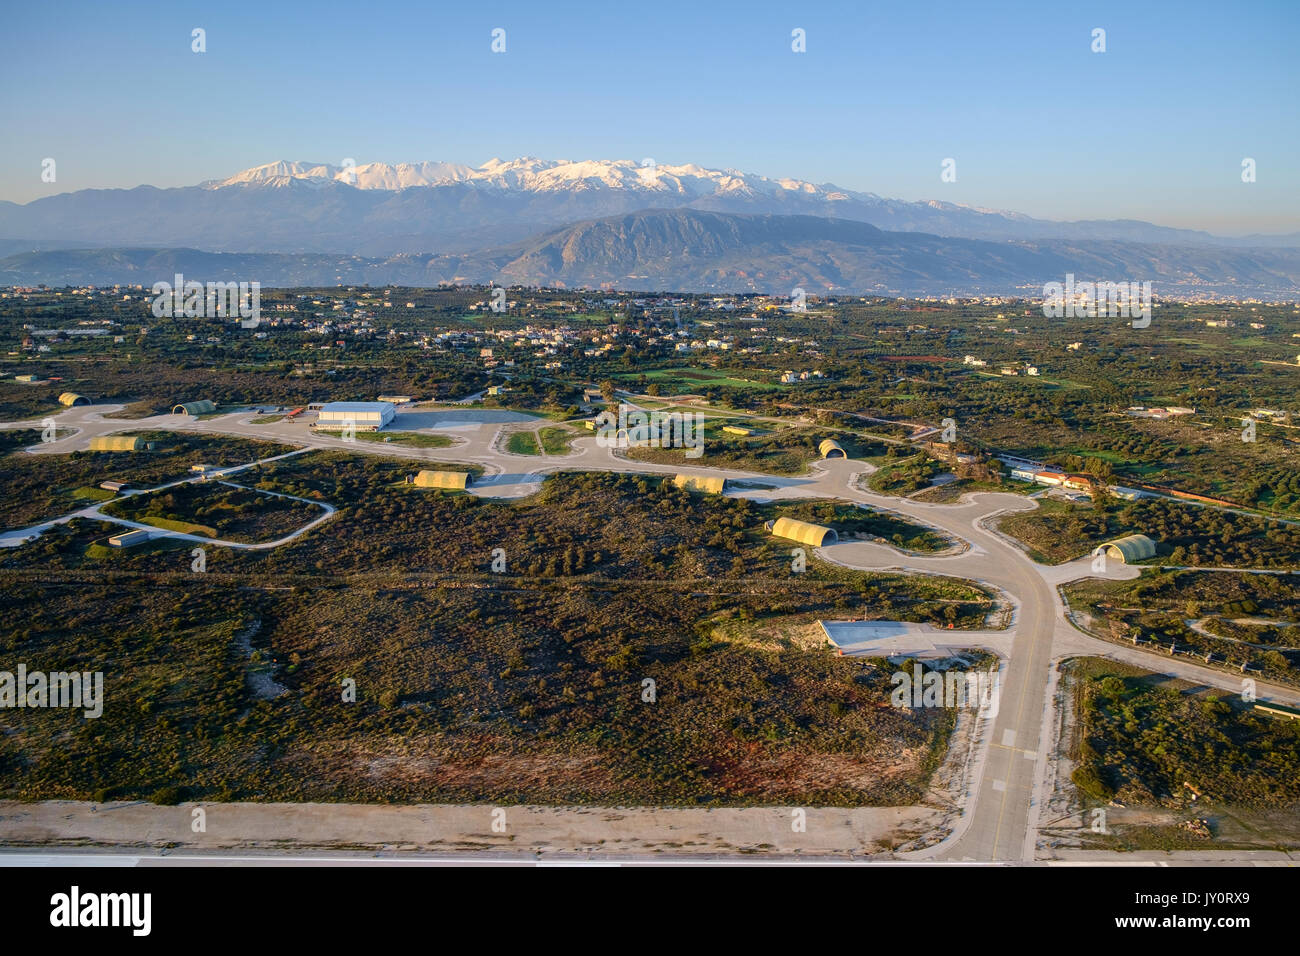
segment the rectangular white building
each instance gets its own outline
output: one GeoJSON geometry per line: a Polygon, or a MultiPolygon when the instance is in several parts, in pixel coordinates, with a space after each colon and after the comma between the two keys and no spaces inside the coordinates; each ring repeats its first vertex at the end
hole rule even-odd
{"type": "Polygon", "coordinates": [[[358,431],[377,431],[392,422],[395,416],[395,405],[390,402],[331,402],[323,405],[318,412],[317,429],[340,430],[352,428],[358,431]]]}
{"type": "Polygon", "coordinates": [[[108,540],[111,547],[126,548],[137,546],[151,540],[152,536],[151,532],[143,529],[137,529],[113,535],[108,540]]]}

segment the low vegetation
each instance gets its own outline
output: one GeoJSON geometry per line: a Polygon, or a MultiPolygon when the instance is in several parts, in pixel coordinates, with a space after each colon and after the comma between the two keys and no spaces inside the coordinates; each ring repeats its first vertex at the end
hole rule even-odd
{"type": "Polygon", "coordinates": [[[1023,542],[1042,560],[1053,565],[1081,557],[1101,543],[1132,533],[1143,533],[1158,543],[1158,553],[1151,563],[1178,566],[1279,568],[1295,566],[1300,552],[1300,527],[1258,517],[1161,499],[1121,500],[1107,498],[1082,506],[1041,498],[1037,510],[1002,517],[999,529],[1023,542]]]}
{"type": "Polygon", "coordinates": [[[0,458],[0,470],[4,472],[6,494],[0,498],[0,529],[18,528],[68,513],[88,503],[87,489],[95,489],[104,480],[126,481],[137,487],[149,487],[185,477],[193,464],[206,464],[216,467],[237,465],[287,452],[291,448],[274,443],[233,437],[172,432],[137,432],[140,437],[158,444],[153,450],[110,452],[73,452],[69,454],[31,455],[16,451],[0,458]]]}
{"type": "Polygon", "coordinates": [[[1239,806],[1257,809],[1300,806],[1300,720],[1286,720],[1260,713],[1236,696],[1206,692],[1190,685],[1099,659],[1084,659],[1067,665],[1077,723],[1075,737],[1073,782],[1087,796],[1100,802],[1118,801],[1126,806],[1207,807],[1239,806]]]}
{"type": "Polygon", "coordinates": [[[892,446],[885,457],[879,461],[878,470],[871,474],[866,483],[867,488],[878,493],[905,496],[929,487],[932,480],[942,469],[939,463],[922,452],[901,458],[892,446]]]}
{"type": "Polygon", "coordinates": [[[247,543],[271,541],[289,534],[321,516],[321,508],[303,502],[246,488],[205,482],[192,482],[151,493],[120,498],[102,509],[105,514],[179,531],[247,543]]]}
{"type": "Polygon", "coordinates": [[[1294,575],[1193,571],[1145,572],[1141,578],[1130,581],[1080,580],[1063,588],[1074,612],[1086,618],[1091,631],[1102,637],[1131,644],[1134,640],[1167,651],[1170,646],[1210,664],[1240,673],[1244,665],[1252,676],[1300,686],[1300,587],[1294,575]]]}
{"type": "Polygon", "coordinates": [[[512,454],[535,456],[541,454],[538,444],[536,435],[531,431],[518,431],[511,434],[507,439],[506,450],[512,454]]]}
{"type": "MultiPolygon", "coordinates": [[[[988,593],[964,581],[856,572],[812,559],[805,574],[792,571],[787,550],[762,530],[763,521],[781,513],[806,514],[802,504],[769,507],[678,490],[670,482],[618,475],[564,474],[547,481],[538,495],[512,504],[401,487],[402,462],[330,451],[264,465],[262,483],[326,495],[343,513],[291,544],[260,554],[209,548],[206,574],[191,573],[186,552],[154,551],[117,555],[109,569],[85,557],[104,525],[79,520],[0,558],[0,606],[15,626],[0,636],[0,651],[32,668],[104,670],[108,689],[103,718],[90,721],[63,710],[0,713],[0,786],[9,797],[220,799],[359,801],[523,801],[549,803],[896,805],[919,801],[947,741],[952,713],[890,708],[890,665],[836,656],[826,647],[747,645],[743,632],[799,633],[818,617],[874,617],[981,625],[992,604],[988,593]],[[344,678],[356,681],[356,703],[343,700],[344,678]],[[505,570],[492,572],[494,548],[504,549],[505,570]]],[[[843,512],[845,523],[875,518],[843,512]]]]}

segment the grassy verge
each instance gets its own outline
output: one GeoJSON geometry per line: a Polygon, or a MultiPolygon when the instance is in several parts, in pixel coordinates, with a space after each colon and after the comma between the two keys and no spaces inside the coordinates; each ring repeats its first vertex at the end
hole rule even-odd
{"type": "Polygon", "coordinates": [[[916,454],[905,458],[897,458],[890,456],[884,456],[877,459],[878,470],[870,475],[867,481],[867,488],[881,494],[905,496],[929,487],[930,480],[943,469],[939,463],[924,454],[916,454]]]}
{"type": "Polygon", "coordinates": [[[130,519],[165,530],[216,538],[218,534],[216,529],[208,526],[180,520],[146,515],[130,519]]]}
{"type": "Polygon", "coordinates": [[[570,444],[578,434],[570,429],[561,427],[547,427],[540,429],[539,434],[543,450],[549,455],[567,455],[570,450],[570,444]]]}
{"type": "Polygon", "coordinates": [[[90,486],[82,486],[72,490],[71,495],[76,498],[97,501],[106,501],[116,497],[116,493],[102,488],[90,486]]]}
{"type": "Polygon", "coordinates": [[[506,450],[512,454],[536,456],[541,454],[534,432],[526,431],[512,433],[508,438],[506,444],[506,450]]]}
{"type": "Polygon", "coordinates": [[[356,438],[360,440],[384,444],[390,443],[409,447],[432,448],[441,448],[450,447],[455,444],[454,440],[447,436],[423,432],[384,431],[380,432],[356,432],[356,438]]]}

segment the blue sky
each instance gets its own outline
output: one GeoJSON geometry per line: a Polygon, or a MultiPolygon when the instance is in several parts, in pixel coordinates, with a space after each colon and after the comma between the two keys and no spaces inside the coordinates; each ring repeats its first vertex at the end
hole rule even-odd
{"type": "Polygon", "coordinates": [[[11,5],[0,17],[0,198],[19,202],[80,188],[189,185],[277,159],[331,162],[447,160],[476,165],[492,157],[657,159],[823,182],[904,199],[942,199],[1054,218],[1134,218],[1225,233],[1300,231],[1300,0],[1224,2],[907,3],[566,3],[208,2],[57,2],[11,5]],[[492,28],[506,29],[507,53],[490,53],[492,28]],[[1241,183],[1242,158],[1257,160],[1257,183],[1241,183]],[[957,182],[940,182],[941,160],[957,159],[957,182]],[[189,49],[193,27],[207,30],[207,53],[189,49]],[[57,160],[57,183],[40,182],[44,157],[57,160]],[[790,51],[794,27],[807,31],[807,53],[790,51]],[[1095,27],[1106,29],[1106,53],[1089,50],[1095,27]]]}

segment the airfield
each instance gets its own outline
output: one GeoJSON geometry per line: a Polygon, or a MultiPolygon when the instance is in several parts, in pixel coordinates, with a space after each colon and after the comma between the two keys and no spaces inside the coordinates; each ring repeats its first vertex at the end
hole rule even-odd
{"type": "MultiPolygon", "coordinates": [[[[1078,656],[1108,657],[1235,695],[1241,683],[1229,673],[1138,647],[1121,646],[1087,635],[1071,622],[1057,587],[1078,578],[1132,579],[1141,570],[1113,560],[1099,573],[1088,558],[1053,567],[1040,565],[990,525],[999,515],[1038,507],[1030,497],[1007,493],[975,493],[949,504],[874,494],[860,485],[871,464],[846,458],[815,461],[806,476],[786,477],[709,467],[706,457],[675,466],[633,461],[586,433],[574,438],[565,454],[515,455],[506,450],[508,434],[554,424],[528,415],[476,408],[399,409],[390,431],[427,431],[452,439],[448,448],[411,447],[314,431],[309,418],[258,423],[253,409],[203,417],[174,414],[131,420],[104,417],[121,406],[75,406],[53,417],[63,436],[26,449],[29,454],[54,455],[87,450],[92,438],[121,432],[163,430],[258,438],[306,450],[327,449],[410,460],[413,468],[449,463],[480,465],[484,472],[467,491],[486,498],[517,499],[534,494],[548,474],[565,470],[725,477],[741,487],[727,493],[759,500],[838,499],[900,514],[961,544],[949,553],[920,557],[874,541],[846,540],[815,549],[817,557],[850,568],[951,576],[977,581],[1005,597],[1010,625],[1001,631],[931,633],[917,627],[849,635],[847,653],[901,654],[925,650],[988,649],[999,658],[1000,705],[992,717],[972,716],[962,728],[970,752],[952,786],[955,813],[927,807],[841,810],[810,807],[803,832],[790,828],[791,808],[686,810],[562,808],[510,808],[514,823],[496,832],[487,807],[426,806],[407,808],[312,805],[287,811],[280,805],[205,805],[214,818],[228,811],[229,829],[214,830],[215,840],[190,838],[188,805],[0,804],[0,844],[15,850],[12,862],[58,861],[58,851],[32,854],[19,846],[88,845],[125,863],[189,859],[183,854],[161,855],[151,849],[162,839],[213,862],[252,848],[255,862],[270,843],[305,859],[350,841],[368,847],[355,860],[382,855],[435,862],[446,854],[479,854],[484,862],[529,862],[540,856],[637,861],[736,859],[738,854],[903,863],[1007,863],[1134,861],[1134,855],[1043,847],[1039,837],[1056,768],[1059,662],[1078,656]]],[[[73,516],[106,519],[95,507],[50,517],[28,528],[5,532],[11,547],[73,516]]],[[[1226,859],[1210,853],[1151,853],[1140,858],[1157,862],[1214,862],[1226,859]]],[[[1259,698],[1293,706],[1300,703],[1300,692],[1260,683],[1259,698]]],[[[274,547],[329,521],[334,509],[327,502],[318,518],[289,536],[257,547],[274,547]]],[[[1233,853],[1231,862],[1287,862],[1286,853],[1233,853]]],[[[31,420],[0,424],[0,428],[33,428],[31,420]]],[[[217,547],[249,545],[196,538],[217,547]]],[[[231,481],[248,462],[219,476],[231,481]]]]}

